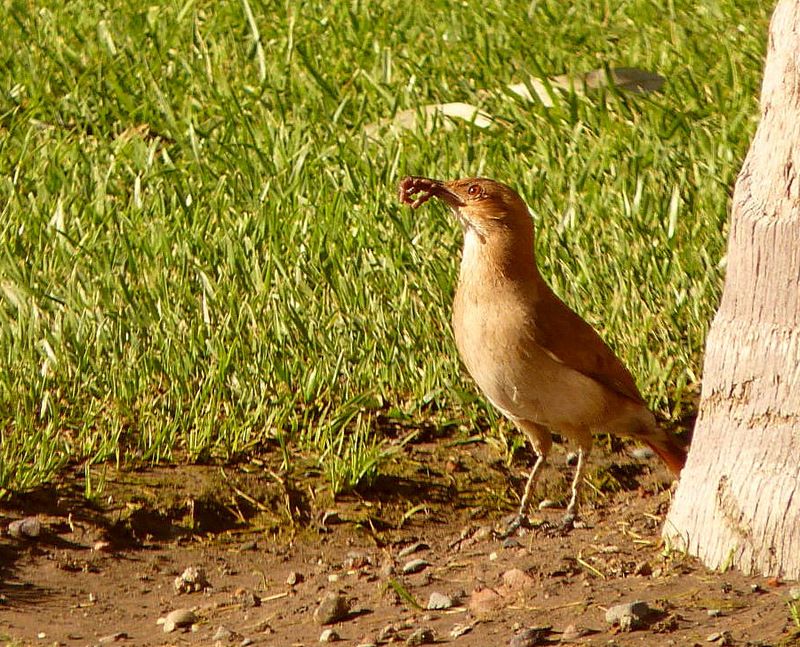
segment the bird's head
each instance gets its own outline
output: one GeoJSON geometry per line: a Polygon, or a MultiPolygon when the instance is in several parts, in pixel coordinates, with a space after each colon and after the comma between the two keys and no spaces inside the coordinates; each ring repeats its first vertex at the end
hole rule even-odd
{"type": "Polygon", "coordinates": [[[531,226],[531,221],[527,206],[519,195],[513,189],[495,180],[484,178],[468,178],[449,181],[443,181],[417,176],[403,178],[399,186],[400,201],[415,208],[419,207],[432,197],[437,197],[447,205],[466,228],[472,228],[482,237],[487,236],[496,230],[513,230],[521,226],[527,228],[531,226]]]}

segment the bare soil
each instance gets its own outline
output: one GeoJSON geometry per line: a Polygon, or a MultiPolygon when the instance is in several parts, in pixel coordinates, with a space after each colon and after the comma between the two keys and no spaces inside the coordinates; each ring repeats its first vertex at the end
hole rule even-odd
{"type": "MultiPolygon", "coordinates": [[[[343,593],[351,609],[345,619],[330,625],[344,645],[405,643],[416,630],[430,629],[435,643],[462,647],[507,645],[522,629],[537,627],[527,644],[622,645],[800,645],[788,603],[790,585],[776,580],[709,571],[693,559],[664,547],[659,534],[670,499],[670,478],[656,458],[632,459],[629,445],[612,452],[602,446],[593,454],[579,527],[564,535],[557,527],[564,509],[535,510],[533,527],[505,542],[494,531],[515,507],[524,476],[522,466],[506,469],[495,449],[482,442],[462,444],[431,438],[405,445],[369,489],[334,500],[313,465],[281,474],[275,456],[229,466],[188,466],[124,472],[96,469],[93,482],[103,493],[87,500],[82,470],[53,487],[6,501],[0,509],[0,639],[10,645],[243,645],[298,646],[318,644],[323,628],[313,615],[326,592],[343,593]],[[653,611],[637,629],[624,631],[605,622],[607,607],[636,600],[645,601],[653,611]],[[204,570],[210,586],[199,592],[177,593],[173,581],[190,565],[204,570]],[[156,621],[178,607],[195,610],[195,625],[166,633],[156,621]],[[6,532],[11,521],[34,516],[42,523],[39,537],[17,539],[6,532]],[[425,609],[432,591],[453,597],[455,607],[439,611],[425,609]],[[415,558],[429,563],[420,572],[403,575],[402,566],[415,558]],[[418,544],[416,551],[401,555],[403,549],[418,544]]],[[[564,502],[572,469],[565,466],[565,447],[557,446],[537,495],[564,502]]]]}

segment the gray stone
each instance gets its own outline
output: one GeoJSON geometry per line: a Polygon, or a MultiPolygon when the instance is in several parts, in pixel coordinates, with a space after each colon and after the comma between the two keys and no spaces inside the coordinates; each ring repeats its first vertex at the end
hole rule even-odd
{"type": "Polygon", "coordinates": [[[188,566],[183,573],[174,580],[174,587],[177,594],[186,593],[199,592],[211,587],[203,569],[192,566],[188,566]]]}
{"type": "Polygon", "coordinates": [[[511,639],[509,643],[509,647],[535,647],[533,646],[544,644],[545,632],[540,628],[526,628],[515,634],[511,639]]]}
{"type": "Polygon", "coordinates": [[[433,644],[435,641],[435,635],[432,629],[426,628],[418,628],[410,634],[406,641],[406,646],[412,647],[420,645],[433,644]]]}
{"type": "Polygon", "coordinates": [[[325,643],[329,643],[339,641],[340,637],[338,633],[331,629],[325,629],[321,634],[319,638],[319,642],[325,643]]]}
{"type": "Polygon", "coordinates": [[[407,546],[398,552],[398,557],[402,558],[406,557],[414,553],[429,549],[429,545],[426,543],[421,541],[407,546]]]}
{"type": "Polygon", "coordinates": [[[453,599],[444,594],[438,592],[434,592],[430,595],[427,607],[428,610],[443,610],[452,608],[454,605],[453,599]]]}
{"type": "Polygon", "coordinates": [[[164,633],[170,633],[177,628],[186,627],[191,625],[196,622],[197,618],[194,612],[189,609],[182,608],[171,611],[164,619],[163,628],[164,633]]]}
{"type": "Polygon", "coordinates": [[[618,625],[622,631],[629,631],[643,627],[645,619],[653,612],[645,601],[633,601],[633,602],[614,605],[607,610],[605,618],[607,623],[611,625],[618,625]]]}
{"type": "Polygon", "coordinates": [[[321,625],[333,624],[346,618],[350,611],[348,602],[344,596],[338,593],[329,592],[324,596],[314,614],[314,620],[321,625]]]}
{"type": "Polygon", "coordinates": [[[26,538],[31,539],[39,537],[41,533],[41,522],[35,517],[29,517],[11,522],[8,527],[8,534],[15,538],[26,538]]]}
{"type": "Polygon", "coordinates": [[[402,573],[407,575],[408,574],[412,574],[420,572],[431,564],[425,560],[421,559],[415,559],[406,563],[402,568],[402,573]]]}

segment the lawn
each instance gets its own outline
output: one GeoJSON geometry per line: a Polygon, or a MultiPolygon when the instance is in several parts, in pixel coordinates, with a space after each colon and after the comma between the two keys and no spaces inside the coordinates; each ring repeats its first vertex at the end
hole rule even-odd
{"type": "Polygon", "coordinates": [[[440,206],[411,211],[396,200],[397,181],[407,173],[447,178],[483,174],[512,184],[527,199],[537,226],[537,254],[544,275],[562,297],[598,329],[630,367],[648,401],[663,419],[685,415],[700,382],[705,334],[718,302],[724,273],[727,214],[732,187],[755,125],[770,2],[725,0],[697,2],[614,1],[312,2],[71,2],[0,0],[0,494],[28,490],[70,469],[110,463],[126,467],[156,462],[237,460],[266,451],[281,452],[288,470],[299,455],[316,460],[336,492],[369,480],[393,451],[384,439],[425,427],[462,439],[485,433],[511,454],[517,444],[462,373],[449,330],[449,309],[459,257],[459,230],[440,206]],[[500,91],[508,83],[615,66],[644,68],[667,78],[662,91],[641,96],[615,91],[561,93],[552,108],[500,91]],[[484,130],[462,121],[367,137],[364,129],[405,109],[454,100],[479,105],[497,120],[484,130]]]}

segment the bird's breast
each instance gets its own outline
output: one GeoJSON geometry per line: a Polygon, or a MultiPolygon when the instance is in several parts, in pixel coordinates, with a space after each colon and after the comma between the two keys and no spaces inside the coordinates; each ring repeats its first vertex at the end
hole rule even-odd
{"type": "MultiPolygon", "coordinates": [[[[508,416],[513,416],[522,397],[520,377],[524,376],[535,381],[536,363],[530,361],[530,353],[535,350],[529,340],[530,318],[524,307],[500,284],[496,282],[491,285],[478,284],[470,280],[461,280],[457,289],[453,311],[453,327],[456,344],[462,359],[469,373],[490,401],[508,416]]],[[[530,401],[530,396],[526,395],[525,399],[530,401]]]]}
{"type": "Polygon", "coordinates": [[[586,376],[566,366],[536,342],[536,293],[518,283],[498,281],[488,283],[473,275],[459,281],[454,302],[452,322],[456,344],[466,368],[488,400],[509,418],[530,420],[557,428],[565,423],[586,422],[601,416],[606,405],[602,387],[586,376]]]}

